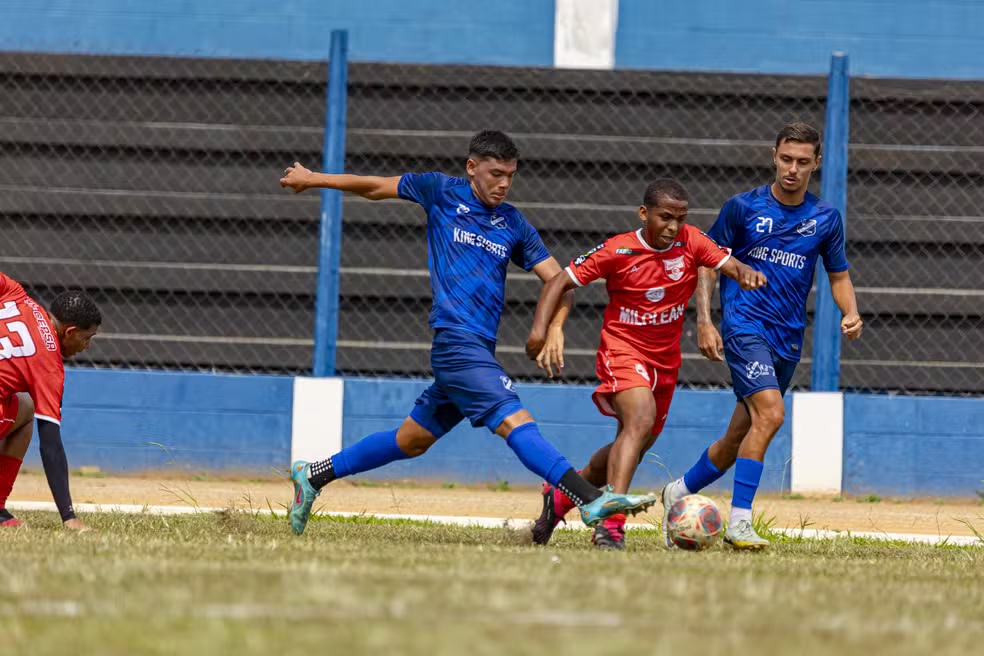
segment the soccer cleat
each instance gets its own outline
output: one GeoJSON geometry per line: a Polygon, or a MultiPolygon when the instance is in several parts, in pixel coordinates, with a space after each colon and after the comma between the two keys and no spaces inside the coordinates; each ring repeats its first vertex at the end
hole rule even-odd
{"type": "Polygon", "coordinates": [[[625,550],[625,541],[624,516],[618,514],[618,519],[610,518],[595,527],[592,536],[592,542],[598,549],[605,550],[625,550]]]}
{"type": "Polygon", "coordinates": [[[656,503],[657,499],[653,494],[641,495],[618,494],[613,492],[613,488],[609,485],[605,491],[597,498],[591,502],[579,507],[581,519],[584,524],[592,528],[603,520],[617,513],[624,513],[628,515],[634,515],[644,511],[651,506],[656,503]]]}
{"type": "Polygon", "coordinates": [[[562,515],[558,516],[557,509],[555,503],[555,488],[548,483],[545,483],[542,491],[543,501],[543,505],[540,517],[536,519],[532,527],[532,538],[534,543],[540,545],[547,545],[549,542],[556,527],[562,522],[567,523],[562,515]]]}
{"type": "Polygon", "coordinates": [[[0,527],[13,528],[24,526],[24,522],[14,516],[5,508],[0,508],[0,527]]]}
{"type": "Polygon", "coordinates": [[[663,507],[663,517],[661,529],[664,545],[667,549],[673,549],[677,547],[670,538],[668,529],[669,523],[669,515],[670,509],[675,501],[670,498],[670,490],[674,483],[672,481],[663,487],[660,493],[660,497],[663,507]]]}
{"type": "Polygon", "coordinates": [[[751,522],[745,519],[739,521],[733,526],[729,525],[725,533],[724,542],[736,549],[741,550],[760,550],[768,547],[771,543],[757,534],[751,522]]]}
{"type": "Polygon", "coordinates": [[[294,487],[294,497],[287,516],[292,530],[296,535],[302,535],[306,527],[314,501],[320,495],[320,491],[314,489],[308,480],[310,469],[309,465],[306,461],[300,460],[293,463],[291,470],[291,477],[294,487]]]}

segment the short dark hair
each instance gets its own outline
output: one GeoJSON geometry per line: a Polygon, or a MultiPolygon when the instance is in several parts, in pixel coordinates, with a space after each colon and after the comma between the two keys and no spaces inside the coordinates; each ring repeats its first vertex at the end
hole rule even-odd
{"type": "Polygon", "coordinates": [[[689,202],[689,195],[685,187],[678,180],[671,178],[659,178],[650,183],[646,188],[643,201],[643,206],[650,207],[657,207],[661,198],[667,198],[673,200],[689,202]]]}
{"type": "Polygon", "coordinates": [[[474,158],[492,158],[504,161],[515,160],[519,159],[519,151],[512,139],[503,132],[495,130],[483,130],[473,136],[469,145],[469,157],[474,158]]]}
{"type": "Polygon", "coordinates": [[[62,324],[75,326],[83,330],[102,325],[102,319],[100,311],[94,300],[86,293],[76,290],[70,290],[59,294],[52,302],[50,306],[50,313],[62,324]]]}
{"type": "Polygon", "coordinates": [[[776,141],[775,146],[777,150],[781,144],[787,141],[806,143],[814,145],[814,152],[815,156],[820,156],[822,147],[820,134],[815,128],[808,124],[803,122],[794,122],[783,127],[776,136],[776,141]]]}

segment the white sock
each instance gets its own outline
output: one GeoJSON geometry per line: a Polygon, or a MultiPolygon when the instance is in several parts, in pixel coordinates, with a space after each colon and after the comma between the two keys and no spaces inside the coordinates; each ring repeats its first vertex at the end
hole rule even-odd
{"type": "Polygon", "coordinates": [[[669,491],[669,496],[671,501],[674,502],[693,493],[687,488],[687,487],[682,477],[672,482],[669,491]]]}
{"type": "Polygon", "coordinates": [[[752,510],[736,507],[732,507],[729,522],[729,526],[736,526],[739,521],[746,520],[752,523],[752,510]]]}

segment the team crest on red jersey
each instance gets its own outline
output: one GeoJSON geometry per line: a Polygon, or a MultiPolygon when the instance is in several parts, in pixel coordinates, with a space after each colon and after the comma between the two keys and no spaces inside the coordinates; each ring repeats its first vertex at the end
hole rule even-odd
{"type": "Polygon", "coordinates": [[[663,260],[664,267],[667,275],[671,280],[676,281],[680,280],[683,276],[685,271],[685,259],[683,255],[676,258],[663,260]]]}

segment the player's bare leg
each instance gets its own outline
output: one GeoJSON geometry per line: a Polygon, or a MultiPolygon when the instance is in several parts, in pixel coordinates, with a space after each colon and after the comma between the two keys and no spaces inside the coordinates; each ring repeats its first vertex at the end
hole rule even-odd
{"type": "Polygon", "coordinates": [[[0,526],[7,527],[20,527],[23,523],[8,512],[5,507],[7,499],[12,489],[33,435],[34,415],[34,405],[29,393],[17,393],[18,411],[11,428],[0,442],[0,526]]]}
{"type": "Polygon", "coordinates": [[[738,549],[761,549],[768,546],[768,541],[758,535],[752,525],[752,502],[760,482],[765,454],[772,439],[784,422],[785,412],[782,396],[778,389],[765,389],[748,396],[745,400],[751,421],[751,427],[739,445],[736,462],[735,480],[730,521],[724,538],[725,542],[738,549]]]}

